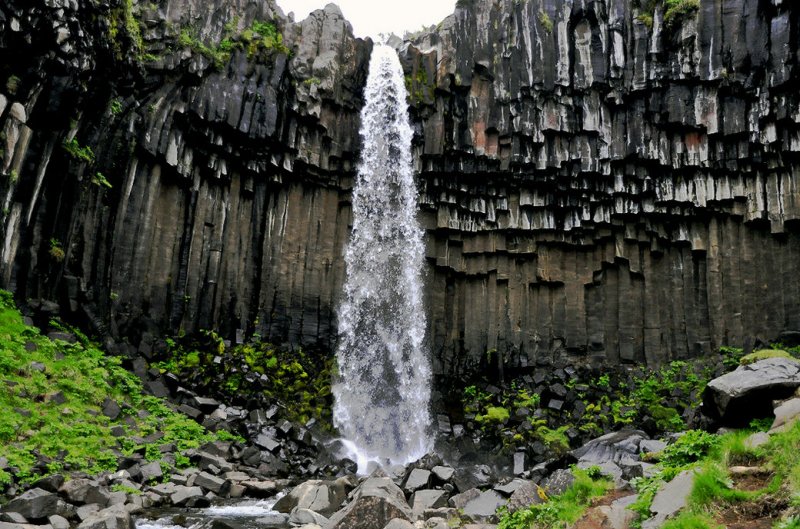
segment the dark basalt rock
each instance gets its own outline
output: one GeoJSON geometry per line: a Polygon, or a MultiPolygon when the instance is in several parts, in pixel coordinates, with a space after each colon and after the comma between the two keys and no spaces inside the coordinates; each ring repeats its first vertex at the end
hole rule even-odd
{"type": "MultiPolygon", "coordinates": [[[[791,2],[711,1],[667,29],[659,6],[649,28],[632,2],[476,1],[399,49],[409,82],[422,223],[427,231],[429,335],[436,373],[457,374],[480,368],[499,376],[508,367],[550,365],[555,361],[648,364],[706,354],[720,345],[796,336],[800,329],[800,285],[793,270],[800,252],[800,208],[797,167],[800,103],[796,41],[800,17],[791,2]]],[[[216,0],[200,9],[191,0],[136,5],[134,15],[142,23],[143,50],[136,50],[134,35],[109,36],[110,19],[123,9],[121,0],[63,5],[11,0],[0,6],[0,149],[0,192],[4,198],[0,284],[23,298],[48,300],[38,306],[82,321],[94,334],[128,338],[125,354],[149,356],[163,345],[152,337],[213,327],[232,340],[257,333],[266,340],[330,351],[336,338],[335,305],[344,275],[342,252],[351,218],[349,198],[359,147],[359,112],[372,42],[354,38],[339,9],[331,5],[296,24],[283,16],[271,1],[216,0]],[[191,27],[207,48],[216,49],[226,33],[240,34],[256,20],[274,22],[292,52],[236,50],[220,63],[179,43],[180,29],[191,27]],[[71,140],[93,152],[82,158],[62,146],[71,140]]]]}

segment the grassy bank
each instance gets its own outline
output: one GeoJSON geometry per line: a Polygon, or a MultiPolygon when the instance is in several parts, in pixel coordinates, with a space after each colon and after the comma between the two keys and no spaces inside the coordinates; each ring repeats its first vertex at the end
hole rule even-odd
{"type": "MultiPolygon", "coordinates": [[[[227,433],[212,434],[191,419],[174,411],[167,402],[144,394],[139,379],[121,367],[121,359],[107,355],[83,335],[73,330],[59,334],[64,338],[78,337],[76,343],[45,337],[37,328],[26,325],[9,292],[0,291],[0,437],[0,491],[16,484],[27,484],[47,474],[80,471],[90,474],[116,470],[120,459],[138,454],[148,461],[158,461],[167,475],[172,469],[190,465],[181,452],[212,440],[230,437],[227,433]]],[[[57,329],[61,326],[52,321],[51,326],[57,329]]]]}

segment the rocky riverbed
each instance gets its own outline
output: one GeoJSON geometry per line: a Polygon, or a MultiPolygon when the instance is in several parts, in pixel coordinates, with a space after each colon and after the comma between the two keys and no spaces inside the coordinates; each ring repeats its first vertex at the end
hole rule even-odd
{"type": "MultiPolygon", "coordinates": [[[[32,483],[7,490],[8,501],[0,509],[0,529],[105,529],[195,527],[242,529],[254,527],[347,529],[493,527],[498,521],[498,508],[523,509],[565,492],[575,480],[575,467],[603,475],[610,479],[616,492],[612,502],[591,514],[628,525],[635,514],[626,508],[635,498],[630,482],[658,472],[651,455],[662,451],[681,434],[654,439],[642,430],[628,429],[604,434],[561,456],[530,466],[516,460],[505,466],[493,464],[497,457],[475,457],[453,462],[433,453],[406,467],[375,468],[369,476],[355,476],[355,464],[342,456],[340,442],[314,433],[313,424],[303,426],[281,418],[279,407],[250,409],[229,406],[179,386],[172,392],[165,388],[177,409],[205,424],[223,424],[249,433],[242,441],[215,441],[185,452],[192,466],[167,474],[158,461],[148,462],[139,453],[119,460],[119,471],[92,476],[81,474],[53,474],[32,483]]],[[[784,430],[798,419],[800,398],[791,397],[800,385],[800,364],[790,358],[766,358],[711,381],[706,392],[706,407],[718,426],[726,422],[729,410],[736,410],[738,423],[746,413],[753,419],[767,409],[775,418],[772,432],[784,430]],[[774,398],[789,398],[773,404],[774,398]]],[[[687,485],[677,478],[664,486],[660,500],[652,504],[653,528],[684,506],[687,485]]],[[[175,460],[176,448],[167,444],[160,447],[165,460],[175,460]]],[[[102,412],[113,416],[117,408],[109,401],[102,412]]],[[[751,442],[764,443],[769,434],[755,434],[751,442]]],[[[159,388],[157,379],[148,384],[151,390],[159,388]]]]}

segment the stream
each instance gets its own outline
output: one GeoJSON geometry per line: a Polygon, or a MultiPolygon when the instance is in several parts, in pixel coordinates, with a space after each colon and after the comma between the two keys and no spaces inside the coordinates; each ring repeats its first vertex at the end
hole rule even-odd
{"type": "Polygon", "coordinates": [[[229,500],[204,508],[182,508],[162,509],[147,511],[136,519],[136,529],[201,529],[205,528],[224,529],[258,529],[262,528],[277,529],[286,529],[293,526],[288,522],[289,515],[273,511],[274,504],[286,493],[283,492],[269,499],[249,499],[229,500]]]}

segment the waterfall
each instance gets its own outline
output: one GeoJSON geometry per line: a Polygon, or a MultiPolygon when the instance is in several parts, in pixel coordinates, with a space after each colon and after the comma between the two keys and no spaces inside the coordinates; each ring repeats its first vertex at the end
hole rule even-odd
{"type": "Polygon", "coordinates": [[[417,194],[413,177],[411,150],[412,131],[409,123],[403,72],[396,52],[388,46],[376,45],[372,53],[361,119],[362,150],[353,191],[353,229],[345,252],[346,276],[343,299],[339,311],[338,379],[334,385],[334,421],[363,474],[368,460],[383,464],[404,464],[417,459],[429,451],[431,445],[429,408],[431,368],[423,345],[426,321],[423,309],[421,272],[424,256],[423,233],[416,220],[417,194]]]}

